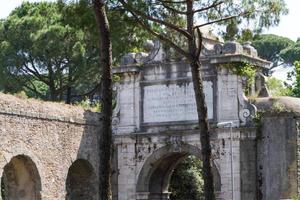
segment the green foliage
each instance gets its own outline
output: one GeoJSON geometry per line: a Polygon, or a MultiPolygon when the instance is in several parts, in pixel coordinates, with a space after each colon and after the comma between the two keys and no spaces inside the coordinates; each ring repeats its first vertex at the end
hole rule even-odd
{"type": "MultiPolygon", "coordinates": [[[[25,2],[19,7],[14,10],[7,19],[0,21],[0,91],[14,93],[21,91],[25,91],[28,96],[38,98],[49,100],[56,100],[61,101],[67,99],[76,99],[81,98],[87,95],[93,95],[99,84],[101,73],[101,68],[99,64],[99,42],[94,13],[89,0],[80,0],[75,2],[71,1],[46,2],[34,3],[25,2]]],[[[130,21],[125,13],[119,12],[112,10],[109,14],[109,18],[111,26],[112,36],[114,63],[117,64],[121,56],[127,52],[142,49],[142,45],[148,34],[130,21]]]]}
{"type": "Polygon", "coordinates": [[[243,29],[240,36],[239,40],[241,43],[251,41],[254,39],[254,35],[251,29],[247,28],[245,29],[243,29]]]}
{"type": "Polygon", "coordinates": [[[293,96],[298,97],[300,97],[300,61],[296,61],[294,64],[294,71],[293,75],[295,76],[295,83],[293,84],[293,88],[292,93],[293,91],[293,96]]]}
{"type": "Polygon", "coordinates": [[[90,99],[86,99],[75,103],[76,106],[79,106],[86,110],[89,110],[93,112],[101,112],[101,105],[99,101],[95,101],[95,102],[90,101],[90,99]]]}
{"type": "Polygon", "coordinates": [[[284,107],[286,106],[278,102],[274,102],[271,108],[271,112],[279,113],[282,112],[287,111],[286,107],[284,107]]]}
{"type": "Polygon", "coordinates": [[[178,164],[173,173],[171,178],[170,183],[169,191],[171,192],[170,199],[173,200],[204,200],[203,191],[203,184],[204,184],[201,173],[202,169],[202,161],[194,156],[190,156],[178,164]]]}
{"type": "MultiPolygon", "coordinates": [[[[114,64],[116,65],[120,62],[120,58],[126,53],[131,52],[138,52],[142,51],[144,42],[145,40],[150,38],[149,34],[134,23],[129,17],[124,10],[121,10],[113,7],[115,2],[111,1],[109,4],[109,12],[107,12],[110,25],[111,40],[113,48],[112,51],[114,64]]],[[[64,21],[72,26],[78,29],[83,29],[88,30],[88,39],[92,46],[90,46],[97,55],[99,54],[98,49],[98,33],[96,28],[96,23],[94,14],[93,10],[91,6],[91,1],[87,0],[71,1],[67,1],[59,0],[60,7],[63,14],[64,21]]]]}
{"type": "MultiPolygon", "coordinates": [[[[251,24],[253,29],[257,31],[263,28],[278,25],[281,15],[287,14],[288,10],[284,1],[285,0],[267,0],[263,1],[259,0],[228,0],[222,1],[221,5],[210,7],[212,5],[219,3],[212,0],[205,0],[201,1],[192,1],[194,10],[199,10],[206,8],[201,12],[196,12],[193,19],[196,24],[202,25],[207,23],[216,25],[220,25],[218,30],[222,33],[224,26],[229,24],[230,34],[227,38],[232,38],[234,34],[240,31],[242,26],[246,24],[251,24]],[[222,20],[223,18],[227,18],[231,16],[235,19],[229,20],[222,20]]],[[[150,29],[152,34],[156,36],[160,34],[160,39],[168,45],[166,41],[172,41],[175,45],[171,45],[166,47],[167,50],[179,53],[185,56],[186,55],[182,50],[187,50],[188,37],[183,32],[187,26],[187,17],[186,15],[187,5],[185,1],[180,1],[175,4],[163,1],[155,0],[151,1],[133,0],[127,0],[126,2],[125,9],[133,11],[136,15],[132,15],[129,11],[128,16],[135,22],[140,21],[146,29],[150,29]],[[169,47],[174,47],[174,50],[169,47]],[[182,30],[178,32],[179,28],[182,30]],[[178,29],[175,32],[174,29],[178,29]]],[[[199,36],[197,31],[193,37],[198,38],[199,36]]],[[[250,37],[245,32],[245,35],[245,39],[250,37]]]]}
{"type": "Polygon", "coordinates": [[[259,129],[261,128],[262,124],[261,119],[262,121],[263,112],[261,111],[260,111],[256,112],[256,113],[252,120],[255,126],[259,129]]]}
{"type": "Polygon", "coordinates": [[[0,31],[0,42],[1,50],[0,59],[0,67],[3,74],[9,77],[8,79],[15,79],[20,85],[29,90],[36,96],[44,99],[61,100],[63,95],[69,87],[74,87],[74,85],[82,80],[89,78],[95,78],[96,71],[95,68],[91,70],[90,66],[86,65],[88,58],[88,50],[86,47],[84,30],[73,27],[63,21],[63,13],[60,13],[58,4],[45,2],[39,3],[30,3],[26,2],[13,11],[8,18],[3,21],[0,31]],[[49,93],[45,92],[43,87],[43,94],[38,89],[42,84],[46,85],[47,89],[49,93]],[[50,94],[50,96],[45,95],[50,94]]]}
{"type": "Polygon", "coordinates": [[[291,96],[292,94],[292,88],[283,84],[284,83],[280,80],[275,78],[276,77],[270,77],[272,78],[268,78],[266,82],[268,88],[272,96],[291,96]]]}
{"type": "Polygon", "coordinates": [[[298,40],[297,42],[290,46],[289,46],[280,52],[280,55],[286,64],[293,65],[295,62],[300,60],[300,41],[298,40]]]}
{"type": "Polygon", "coordinates": [[[237,63],[232,63],[224,65],[224,67],[225,67],[232,71],[233,73],[238,75],[242,77],[245,77],[247,81],[246,90],[245,92],[247,93],[249,89],[253,84],[255,80],[255,76],[257,69],[258,68],[254,66],[249,63],[245,62],[239,62],[237,63]]]}
{"type": "Polygon", "coordinates": [[[21,91],[13,95],[21,99],[28,99],[28,98],[27,94],[23,91],[21,91]]]}
{"type": "Polygon", "coordinates": [[[260,57],[267,60],[275,63],[274,67],[275,65],[276,67],[278,63],[281,59],[280,55],[282,50],[286,49],[294,44],[294,41],[291,40],[287,38],[271,34],[263,34],[265,35],[260,35],[254,38],[253,43],[253,45],[257,50],[260,57]]]}

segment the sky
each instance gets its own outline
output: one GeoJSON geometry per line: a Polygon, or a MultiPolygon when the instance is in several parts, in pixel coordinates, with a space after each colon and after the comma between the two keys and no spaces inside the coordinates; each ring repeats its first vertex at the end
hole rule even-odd
{"type": "MultiPolygon", "coordinates": [[[[279,26],[275,27],[271,27],[270,29],[264,31],[264,33],[270,33],[282,36],[287,37],[295,41],[296,41],[299,36],[300,38],[300,30],[299,26],[300,14],[299,9],[300,5],[300,1],[298,0],[285,0],[286,3],[289,10],[289,14],[285,16],[282,16],[281,19],[279,26]]],[[[0,18],[4,18],[8,16],[11,11],[16,7],[20,5],[25,0],[0,0],[0,18]]],[[[273,75],[278,78],[282,80],[286,80],[286,74],[287,72],[293,70],[290,68],[279,68],[275,71],[273,75]]],[[[45,1],[52,1],[50,0],[26,0],[30,2],[45,1]]]]}
{"type": "Polygon", "coordinates": [[[299,36],[300,38],[300,31],[299,26],[300,14],[299,9],[300,5],[300,1],[298,0],[285,0],[285,1],[287,4],[289,10],[289,14],[285,16],[282,16],[280,22],[279,26],[270,28],[270,29],[264,32],[269,33],[270,33],[287,37],[296,41],[299,36]]]}

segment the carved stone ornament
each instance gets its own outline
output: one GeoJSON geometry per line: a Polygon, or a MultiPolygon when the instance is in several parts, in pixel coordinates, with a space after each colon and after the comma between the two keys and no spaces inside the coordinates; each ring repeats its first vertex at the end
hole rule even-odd
{"type": "Polygon", "coordinates": [[[172,147],[175,153],[176,152],[181,152],[182,150],[182,146],[183,142],[182,140],[182,136],[171,136],[169,139],[171,140],[169,141],[172,146],[172,147]]]}
{"type": "Polygon", "coordinates": [[[251,104],[244,94],[242,88],[242,86],[239,86],[239,92],[238,97],[240,108],[239,114],[239,118],[240,120],[242,125],[247,125],[251,123],[252,119],[255,115],[257,111],[257,107],[256,109],[255,105],[251,104]]]}
{"type": "Polygon", "coordinates": [[[113,89],[117,96],[116,97],[116,105],[113,111],[112,118],[112,131],[113,133],[117,133],[117,127],[120,122],[120,96],[119,87],[120,87],[118,83],[115,84],[113,89]]]}

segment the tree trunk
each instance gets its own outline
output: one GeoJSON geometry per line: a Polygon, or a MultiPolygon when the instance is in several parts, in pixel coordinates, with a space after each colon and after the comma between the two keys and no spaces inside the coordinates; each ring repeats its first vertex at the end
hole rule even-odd
{"type": "Polygon", "coordinates": [[[112,143],[112,128],[111,130],[112,122],[112,74],[111,70],[112,64],[112,50],[110,38],[110,34],[109,25],[107,17],[105,8],[105,4],[103,0],[93,0],[93,5],[100,36],[100,62],[102,69],[102,79],[101,77],[102,88],[100,92],[102,100],[102,125],[103,123],[101,135],[99,132],[99,156],[100,160],[99,169],[99,192],[100,200],[109,200],[112,198],[111,191],[111,165],[112,143]]]}
{"type": "Polygon", "coordinates": [[[211,164],[211,151],[210,140],[209,125],[207,117],[207,107],[205,101],[205,96],[203,88],[203,81],[201,73],[200,53],[202,44],[197,47],[196,42],[196,38],[194,30],[194,19],[193,4],[194,4],[193,0],[189,0],[191,1],[187,1],[187,29],[191,37],[188,41],[188,49],[190,57],[189,61],[190,63],[193,84],[194,88],[196,104],[197,107],[198,119],[200,134],[201,149],[203,166],[203,170],[202,170],[204,182],[204,195],[206,200],[215,200],[214,189],[213,176],[211,164]]]}
{"type": "Polygon", "coordinates": [[[207,109],[205,101],[205,97],[203,89],[203,81],[200,73],[201,65],[200,61],[199,60],[195,60],[190,63],[192,74],[192,78],[194,87],[197,109],[200,134],[201,149],[203,166],[204,189],[204,193],[205,197],[206,200],[214,200],[215,198],[214,193],[214,189],[213,176],[211,164],[211,152],[210,139],[209,126],[207,118],[207,109]]]}
{"type": "Polygon", "coordinates": [[[72,89],[71,85],[73,72],[72,74],[72,66],[69,67],[68,80],[68,84],[66,98],[66,102],[67,104],[71,104],[72,94],[72,89]]]}
{"type": "Polygon", "coordinates": [[[71,104],[71,100],[72,90],[71,86],[68,86],[67,91],[66,100],[66,104],[71,104]]]}
{"type": "Polygon", "coordinates": [[[57,101],[57,97],[56,90],[54,85],[52,86],[51,84],[49,87],[50,96],[50,100],[53,101],[57,101]]]}

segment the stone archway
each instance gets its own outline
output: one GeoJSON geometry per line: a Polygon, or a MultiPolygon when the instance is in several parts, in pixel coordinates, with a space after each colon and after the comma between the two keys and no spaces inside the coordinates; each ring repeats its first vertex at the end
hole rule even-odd
{"type": "Polygon", "coordinates": [[[5,165],[1,179],[1,196],[3,200],[41,200],[41,180],[36,166],[34,162],[27,156],[21,155],[13,157],[9,163],[5,165]]]}
{"type": "MultiPolygon", "coordinates": [[[[200,149],[195,146],[186,144],[181,146],[178,151],[178,147],[171,145],[163,147],[155,151],[145,162],[139,174],[136,188],[137,200],[163,200],[168,199],[169,193],[168,191],[170,179],[173,171],[176,168],[177,164],[190,155],[196,156],[197,158],[201,159],[201,153],[200,149]]],[[[214,164],[213,169],[215,184],[215,189],[218,193],[221,189],[221,181],[219,173],[215,165],[214,164]]]]}
{"type": "Polygon", "coordinates": [[[92,166],[89,162],[83,159],[78,159],[70,166],[67,177],[66,184],[66,189],[67,193],[66,196],[66,200],[96,200],[97,198],[97,192],[96,175],[92,166]]]}

